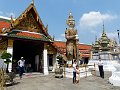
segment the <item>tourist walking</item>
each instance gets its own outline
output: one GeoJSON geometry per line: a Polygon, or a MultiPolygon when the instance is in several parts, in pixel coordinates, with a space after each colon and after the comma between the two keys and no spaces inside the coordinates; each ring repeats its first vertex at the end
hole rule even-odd
{"type": "Polygon", "coordinates": [[[79,83],[80,77],[80,72],[78,64],[76,67],[76,83],[79,83]]]}
{"type": "Polygon", "coordinates": [[[23,57],[21,57],[21,58],[18,62],[19,70],[19,74],[21,80],[24,70],[25,62],[25,61],[23,57]]]}
{"type": "Polygon", "coordinates": [[[76,83],[76,67],[77,63],[76,65],[76,60],[74,60],[73,67],[73,84],[76,83]]]}
{"type": "Polygon", "coordinates": [[[104,78],[104,74],[103,65],[103,61],[102,63],[101,58],[99,58],[98,66],[99,68],[100,77],[104,78]]]}

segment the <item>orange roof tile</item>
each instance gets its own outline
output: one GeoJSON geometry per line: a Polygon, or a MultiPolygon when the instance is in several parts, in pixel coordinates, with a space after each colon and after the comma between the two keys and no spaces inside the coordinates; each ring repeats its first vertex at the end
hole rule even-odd
{"type": "MultiPolygon", "coordinates": [[[[79,50],[82,54],[82,57],[90,57],[90,54],[89,54],[92,46],[90,45],[83,44],[79,44],[78,46],[79,50]]],[[[60,52],[64,54],[66,53],[66,43],[64,42],[58,41],[56,41],[53,43],[60,52]]]]}
{"type": "Polygon", "coordinates": [[[9,28],[10,26],[10,22],[2,21],[0,21],[0,32],[1,32],[3,28],[9,28]]]}
{"type": "Polygon", "coordinates": [[[85,53],[90,53],[90,50],[79,50],[80,52],[85,53]]]}
{"type": "Polygon", "coordinates": [[[80,56],[85,57],[90,57],[90,54],[83,54],[80,56]]]}
{"type": "Polygon", "coordinates": [[[80,49],[84,49],[91,50],[92,46],[90,45],[83,44],[79,44],[78,47],[80,49]]]}
{"type": "Polygon", "coordinates": [[[59,41],[55,41],[54,44],[59,48],[66,48],[66,43],[64,42],[59,41]]]}

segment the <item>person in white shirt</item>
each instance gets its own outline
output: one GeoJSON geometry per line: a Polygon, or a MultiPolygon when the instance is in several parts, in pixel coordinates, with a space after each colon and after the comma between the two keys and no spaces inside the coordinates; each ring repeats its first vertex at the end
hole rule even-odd
{"type": "Polygon", "coordinates": [[[103,65],[103,61],[102,63],[101,58],[99,58],[98,67],[99,67],[100,77],[104,78],[104,74],[103,65]]]}
{"type": "Polygon", "coordinates": [[[75,85],[76,81],[76,67],[77,63],[76,65],[76,60],[74,60],[73,67],[73,82],[75,85]]]}
{"type": "Polygon", "coordinates": [[[19,70],[19,74],[21,80],[24,70],[25,61],[23,57],[21,57],[21,58],[18,62],[19,70]]]}

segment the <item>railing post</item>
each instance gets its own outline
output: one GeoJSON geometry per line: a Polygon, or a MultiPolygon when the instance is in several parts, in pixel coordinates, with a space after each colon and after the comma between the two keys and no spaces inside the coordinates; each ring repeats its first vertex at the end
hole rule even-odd
{"type": "Polygon", "coordinates": [[[64,63],[64,79],[66,77],[65,68],[66,65],[64,63]]]}
{"type": "Polygon", "coordinates": [[[94,74],[96,77],[96,66],[94,62],[94,74]]]}
{"type": "Polygon", "coordinates": [[[5,85],[4,78],[4,73],[3,69],[0,69],[0,82],[1,90],[4,90],[4,83],[5,85]]]}
{"type": "Polygon", "coordinates": [[[87,64],[85,64],[85,68],[86,78],[87,76],[87,68],[86,70],[87,64]]]}

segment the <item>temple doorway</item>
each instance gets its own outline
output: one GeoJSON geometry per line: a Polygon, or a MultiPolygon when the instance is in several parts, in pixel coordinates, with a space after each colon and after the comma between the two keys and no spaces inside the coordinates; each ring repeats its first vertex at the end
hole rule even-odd
{"type": "Polygon", "coordinates": [[[44,43],[43,43],[39,41],[40,42],[36,41],[24,40],[14,40],[13,47],[13,61],[16,61],[14,62],[13,63],[13,69],[17,71],[16,66],[17,68],[17,61],[22,57],[24,57],[25,61],[25,71],[28,72],[42,72],[42,59],[43,53],[42,55],[44,47],[44,43]]]}
{"type": "Polygon", "coordinates": [[[84,64],[88,64],[89,60],[89,58],[84,58],[84,64]]]}

